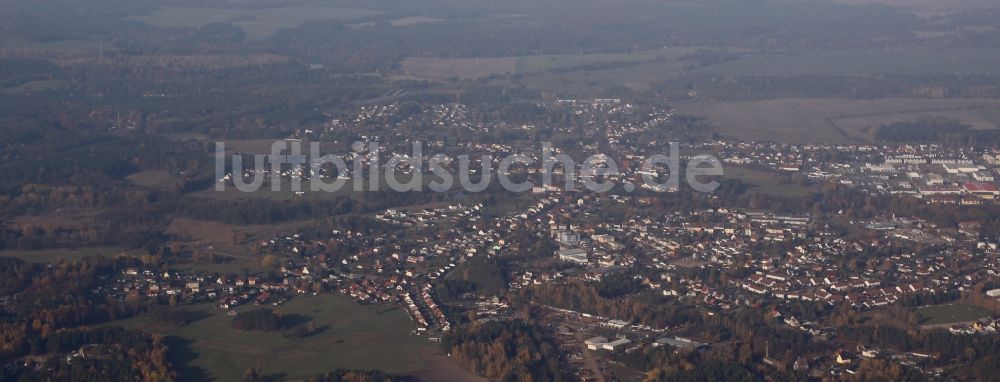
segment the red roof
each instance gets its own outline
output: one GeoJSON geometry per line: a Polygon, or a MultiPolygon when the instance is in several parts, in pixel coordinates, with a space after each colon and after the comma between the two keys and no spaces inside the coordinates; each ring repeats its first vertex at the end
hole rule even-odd
{"type": "Polygon", "coordinates": [[[1000,189],[999,189],[994,185],[989,183],[975,182],[967,182],[964,186],[967,191],[975,193],[978,192],[996,193],[1000,193],[1000,189]]]}

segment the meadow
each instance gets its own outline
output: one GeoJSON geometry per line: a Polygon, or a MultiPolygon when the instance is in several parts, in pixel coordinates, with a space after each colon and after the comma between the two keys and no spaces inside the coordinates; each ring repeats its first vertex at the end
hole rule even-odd
{"type": "Polygon", "coordinates": [[[804,187],[797,184],[788,184],[780,182],[775,173],[742,167],[736,167],[726,166],[724,170],[723,178],[736,179],[741,181],[749,187],[748,192],[753,193],[758,193],[782,197],[806,197],[817,189],[813,187],[804,187]]]}
{"type": "Polygon", "coordinates": [[[977,306],[966,304],[949,304],[945,305],[928,306],[917,309],[920,325],[937,325],[968,322],[991,316],[990,313],[984,309],[977,306]]]}
{"type": "Polygon", "coordinates": [[[167,337],[182,372],[182,379],[186,381],[209,380],[238,381],[247,369],[254,366],[262,369],[264,375],[277,380],[299,380],[339,368],[362,369],[376,369],[388,372],[410,372],[425,368],[420,353],[432,344],[425,338],[412,334],[414,326],[404,310],[397,306],[358,306],[340,295],[300,296],[277,308],[284,317],[299,322],[314,321],[317,331],[301,339],[285,337],[282,333],[243,332],[231,328],[232,317],[206,303],[186,307],[197,319],[186,326],[163,330],[143,317],[137,317],[111,324],[159,332],[167,337]]]}

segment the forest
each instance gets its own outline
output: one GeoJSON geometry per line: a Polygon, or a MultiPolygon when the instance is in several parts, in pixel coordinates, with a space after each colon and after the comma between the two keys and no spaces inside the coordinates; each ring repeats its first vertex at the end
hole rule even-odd
{"type": "Polygon", "coordinates": [[[52,358],[35,368],[19,368],[12,372],[7,368],[0,369],[0,379],[14,381],[41,381],[64,380],[117,381],[139,378],[145,381],[167,382],[177,380],[177,374],[167,358],[168,349],[160,336],[118,327],[100,327],[63,330],[37,338],[40,348],[32,348],[34,354],[43,354],[48,351],[66,353],[79,350],[79,357],[68,362],[58,357],[52,358]]]}
{"type": "Polygon", "coordinates": [[[271,309],[263,308],[247,310],[238,312],[232,321],[232,327],[238,330],[245,331],[251,331],[272,332],[281,329],[281,316],[271,309]]]}
{"type": "MultiPolygon", "coordinates": [[[[308,382],[415,382],[417,381],[414,377],[392,375],[377,371],[361,370],[345,370],[341,369],[320,375],[313,379],[309,379],[308,382]]],[[[244,381],[247,382],[254,382],[252,381],[244,381]]]]}
{"type": "Polygon", "coordinates": [[[546,339],[540,329],[522,321],[492,321],[484,322],[474,321],[442,339],[441,348],[450,353],[457,363],[468,370],[485,377],[502,381],[559,381],[563,380],[559,367],[556,351],[546,339]]]}

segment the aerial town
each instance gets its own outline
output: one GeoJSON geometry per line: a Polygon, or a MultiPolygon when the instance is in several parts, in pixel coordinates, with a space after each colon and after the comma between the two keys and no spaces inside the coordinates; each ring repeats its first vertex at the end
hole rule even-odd
{"type": "Polygon", "coordinates": [[[0,382],[124,381],[165,382],[637,382],[726,381],[747,382],[1000,382],[1000,3],[995,0],[548,0],[512,1],[394,0],[34,0],[0,2],[0,382]]]}
{"type": "MultiPolygon", "coordinates": [[[[207,303],[230,315],[257,307],[280,307],[289,301],[325,294],[341,295],[360,305],[402,306],[412,323],[411,334],[438,343],[461,323],[515,321],[528,312],[547,325],[563,372],[584,380],[608,380],[624,374],[621,366],[654,352],[697,353],[729,347],[749,329],[721,318],[749,309],[787,333],[765,341],[759,367],[798,372],[813,378],[856,374],[867,360],[881,360],[934,379],[946,375],[956,361],[842,332],[849,322],[877,321],[890,325],[937,327],[954,337],[997,336],[999,318],[992,314],[975,315],[963,322],[930,324],[911,308],[958,300],[964,310],[972,306],[999,307],[1000,238],[974,220],[945,225],[907,214],[861,214],[854,205],[830,212],[776,212],[763,208],[719,206],[717,195],[698,196],[703,202],[674,210],[649,194],[571,192],[555,187],[536,187],[524,195],[503,202],[502,214],[483,201],[433,202],[415,208],[391,208],[371,213],[371,226],[283,233],[248,246],[266,263],[267,273],[204,273],[137,265],[106,276],[89,293],[122,302],[170,300],[173,305],[207,303]],[[599,300],[640,301],[684,307],[684,312],[659,316],[614,309],[580,296],[597,290],[599,300]],[[794,353],[780,343],[796,336],[810,340],[794,353]],[[683,315],[699,316],[698,323],[677,318],[683,315]],[[716,324],[724,331],[705,331],[716,324]]],[[[788,185],[817,183],[865,197],[905,197],[917,206],[941,204],[992,205],[996,199],[997,153],[956,151],[933,145],[905,146],[796,146],[719,140],[686,148],[718,155],[729,168],[747,168],[789,178],[788,185]]],[[[610,120],[635,113],[636,108],[616,100],[559,101],[582,120],[610,120]]],[[[389,129],[400,129],[412,123],[460,125],[485,132],[497,127],[474,125],[462,104],[432,108],[389,129]]],[[[671,124],[671,110],[653,110],[646,121],[607,125],[609,135],[625,142],[658,124],[671,124]]],[[[364,163],[365,175],[379,171],[380,158],[407,155],[388,149],[349,158],[364,163]]],[[[350,124],[381,118],[399,105],[361,108],[350,124]]],[[[310,179],[314,173],[284,168],[274,177],[310,179]]],[[[648,150],[613,149],[629,161],[640,161],[648,150]]],[[[494,144],[484,150],[538,154],[530,149],[494,144]]],[[[637,179],[643,170],[625,169],[610,179],[637,179]]],[[[347,128],[341,120],[333,120],[329,129],[347,128]]],[[[394,141],[371,135],[368,140],[394,141]]]]}

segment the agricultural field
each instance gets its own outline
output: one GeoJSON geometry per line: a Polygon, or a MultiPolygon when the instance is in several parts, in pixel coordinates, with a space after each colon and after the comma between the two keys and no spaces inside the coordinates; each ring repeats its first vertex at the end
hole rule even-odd
{"type": "Polygon", "coordinates": [[[229,22],[245,31],[248,40],[259,40],[268,38],[276,32],[283,29],[295,28],[308,21],[329,20],[348,20],[377,14],[377,12],[361,9],[330,7],[318,7],[293,6],[277,8],[255,9],[224,9],[181,7],[164,7],[148,15],[133,16],[129,18],[153,25],[165,27],[194,28],[218,22],[229,22]]]}
{"type": "Polygon", "coordinates": [[[674,105],[680,114],[705,118],[722,133],[748,140],[770,139],[786,143],[846,143],[869,142],[874,129],[881,125],[903,121],[913,121],[922,116],[941,116],[954,118],[980,129],[1000,129],[1000,101],[975,99],[912,99],[888,98],[873,100],[861,100],[842,98],[781,98],[777,99],[730,102],[703,101],[681,102],[674,105]]]}
{"type": "MultiPolygon", "coordinates": [[[[674,47],[653,50],[624,53],[544,55],[535,55],[512,57],[484,58],[441,58],[411,57],[404,60],[401,65],[403,73],[421,77],[445,79],[449,78],[472,79],[503,75],[527,75],[563,69],[570,69],[587,65],[620,63],[633,68],[642,64],[648,64],[652,67],[660,66],[675,69],[677,65],[670,65],[686,55],[707,49],[695,47],[674,47]]],[[[540,77],[531,77],[530,81],[526,79],[525,83],[535,83],[540,77]]],[[[647,68],[640,68],[641,72],[649,74],[651,70],[647,68]]],[[[613,69],[590,70],[589,72],[595,73],[613,69]]],[[[613,80],[614,76],[607,76],[607,80],[613,80]]],[[[568,71],[570,76],[578,71],[568,71]]],[[[573,77],[566,81],[576,81],[573,77]]],[[[628,82],[627,78],[621,82],[628,82]]]]}
{"type": "Polygon", "coordinates": [[[511,57],[489,58],[444,58],[410,57],[403,60],[400,65],[402,71],[406,74],[421,77],[444,79],[473,79],[489,77],[499,75],[509,75],[515,73],[517,67],[516,58],[511,57]]]}
{"type": "Polygon", "coordinates": [[[573,97],[592,97],[599,98],[611,96],[615,94],[616,89],[627,89],[631,91],[649,90],[651,83],[685,74],[692,62],[678,61],[658,61],[645,63],[626,65],[606,69],[590,70],[575,70],[563,72],[547,72],[526,75],[514,81],[529,88],[555,93],[560,96],[573,97]]]}
{"type": "Polygon", "coordinates": [[[953,11],[986,7],[995,5],[994,0],[835,0],[836,3],[848,5],[879,5],[905,8],[925,12],[938,12],[953,11]]]}
{"type": "Polygon", "coordinates": [[[181,366],[182,379],[186,381],[214,380],[238,381],[249,367],[256,366],[262,369],[264,375],[277,380],[299,380],[339,368],[358,369],[374,369],[399,373],[423,370],[422,350],[434,345],[425,338],[412,334],[414,326],[404,310],[397,306],[359,306],[343,297],[326,294],[315,296],[300,296],[276,308],[287,320],[302,323],[314,321],[317,333],[298,339],[285,337],[279,332],[243,332],[231,328],[232,317],[206,303],[183,308],[193,312],[196,320],[186,326],[164,330],[142,316],[110,324],[159,332],[167,337],[172,349],[182,350],[175,353],[187,358],[173,360],[181,366]]]}
{"type": "Polygon", "coordinates": [[[383,23],[393,27],[401,27],[425,23],[438,22],[443,21],[443,19],[435,18],[424,16],[413,16],[411,17],[406,17],[395,19],[379,22],[368,22],[351,24],[348,26],[354,29],[360,29],[368,27],[373,27],[380,23],[383,23]]]}
{"type": "Polygon", "coordinates": [[[946,305],[927,306],[917,309],[920,325],[939,325],[959,323],[974,321],[983,318],[989,317],[991,313],[982,308],[974,305],[964,304],[950,304],[946,305]]]}
{"type": "Polygon", "coordinates": [[[535,73],[595,64],[614,63],[634,63],[652,61],[662,61],[679,60],[685,55],[694,53],[705,48],[687,47],[673,47],[660,49],[627,53],[588,54],[568,55],[536,55],[516,57],[516,74],[535,73]]]}
{"type": "Polygon", "coordinates": [[[837,129],[830,119],[810,108],[799,99],[776,99],[768,100],[737,102],[707,102],[679,103],[674,105],[680,114],[704,118],[722,134],[733,136],[747,140],[778,140],[785,143],[849,143],[851,139],[837,129]]]}
{"type": "Polygon", "coordinates": [[[779,76],[875,74],[914,74],[937,73],[969,74],[996,73],[1000,70],[1000,49],[990,48],[964,48],[946,49],[909,48],[896,50],[853,50],[807,53],[788,55],[753,55],[722,63],[698,68],[695,73],[711,73],[735,77],[744,76],[779,76]]]}

